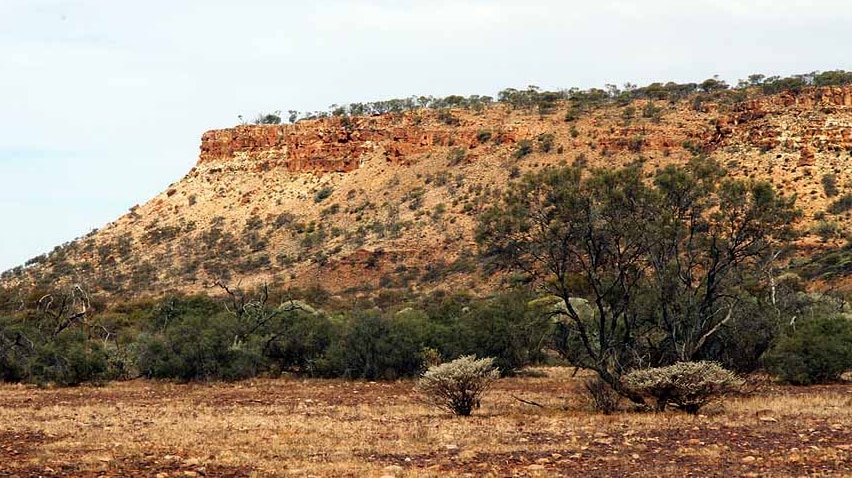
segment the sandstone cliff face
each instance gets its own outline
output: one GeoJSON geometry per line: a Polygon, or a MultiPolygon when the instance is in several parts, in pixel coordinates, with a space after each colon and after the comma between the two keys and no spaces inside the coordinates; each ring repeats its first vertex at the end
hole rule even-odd
{"type": "MultiPolygon", "coordinates": [[[[365,154],[381,152],[388,161],[398,163],[408,157],[426,152],[435,147],[450,146],[473,150],[479,143],[476,135],[486,125],[484,120],[471,119],[453,128],[439,123],[430,112],[426,114],[408,112],[404,114],[353,118],[334,117],[302,122],[291,125],[243,125],[227,129],[207,131],[202,137],[198,167],[210,169],[225,164],[239,163],[248,169],[263,170],[280,166],[291,172],[349,172],[359,167],[365,154]]],[[[524,133],[523,128],[506,127],[497,133],[501,142],[512,143],[524,133]]]]}
{"type": "Polygon", "coordinates": [[[852,124],[846,116],[842,114],[852,108],[852,87],[829,87],[817,89],[811,89],[798,94],[787,92],[777,95],[746,101],[735,106],[732,113],[720,117],[716,125],[717,141],[739,133],[747,136],[748,141],[766,150],[781,146],[787,149],[797,149],[802,151],[803,165],[810,165],[813,158],[812,149],[822,150],[826,148],[849,149],[852,145],[852,124]]]}

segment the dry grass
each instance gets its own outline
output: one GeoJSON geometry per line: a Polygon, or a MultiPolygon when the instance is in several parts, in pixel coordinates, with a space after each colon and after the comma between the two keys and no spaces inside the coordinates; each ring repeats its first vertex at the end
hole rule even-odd
{"type": "Polygon", "coordinates": [[[225,384],[183,385],[141,381],[112,384],[103,388],[45,389],[8,385],[0,387],[0,475],[39,476],[437,476],[577,476],[806,476],[852,476],[852,388],[850,384],[799,389],[768,386],[749,396],[730,397],[723,403],[708,407],[706,416],[693,417],[674,412],[661,414],[629,411],[606,416],[592,412],[582,395],[581,379],[570,377],[570,369],[546,369],[547,377],[518,377],[500,381],[471,418],[457,418],[430,408],[418,399],[411,382],[379,383],[284,379],[225,384]],[[542,404],[544,408],[523,404],[511,395],[542,404]]]}

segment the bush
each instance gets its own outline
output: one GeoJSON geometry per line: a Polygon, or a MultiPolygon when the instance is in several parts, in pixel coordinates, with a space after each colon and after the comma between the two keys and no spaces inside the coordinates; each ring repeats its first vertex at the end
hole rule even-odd
{"type": "Polygon", "coordinates": [[[485,143],[489,141],[492,137],[492,132],[488,130],[480,130],[477,134],[477,140],[481,143],[485,143]]]}
{"type": "Polygon", "coordinates": [[[844,213],[852,208],[852,194],[845,194],[833,202],[828,206],[826,210],[830,213],[835,215],[844,213]]]}
{"type": "Polygon", "coordinates": [[[494,367],[492,358],[485,358],[477,360],[475,356],[470,355],[461,357],[453,361],[429,368],[421,377],[417,385],[418,389],[424,394],[428,401],[437,407],[461,416],[469,416],[474,408],[478,408],[482,396],[487,390],[500,376],[499,370],[494,367]]]}
{"type": "Polygon", "coordinates": [[[265,346],[263,352],[264,356],[275,366],[277,371],[304,372],[315,373],[315,364],[323,355],[333,341],[337,339],[333,325],[325,315],[298,311],[283,316],[279,324],[275,324],[275,330],[264,335],[265,346]]]}
{"type": "Polygon", "coordinates": [[[466,155],[466,151],[462,148],[457,147],[452,149],[448,152],[447,159],[449,166],[455,166],[459,164],[465,160],[466,155]]]}
{"type": "Polygon", "coordinates": [[[136,362],[142,376],[150,378],[166,378],[186,381],[203,380],[238,380],[258,375],[262,367],[263,359],[256,346],[239,342],[234,338],[239,335],[238,324],[230,314],[220,313],[212,316],[191,315],[175,318],[164,331],[152,334],[145,333],[139,336],[136,362]]]}
{"type": "Polygon", "coordinates": [[[323,376],[354,378],[361,378],[371,380],[381,379],[392,380],[407,376],[415,376],[421,372],[421,361],[420,352],[424,345],[424,338],[428,333],[423,322],[416,320],[388,319],[370,310],[370,312],[357,312],[344,318],[340,338],[332,343],[324,357],[316,364],[316,372],[323,376]]]}
{"type": "Polygon", "coordinates": [[[719,396],[736,390],[744,384],[743,380],[737,377],[735,373],[725,369],[715,362],[702,361],[698,362],[679,362],[673,365],[664,367],[635,370],[622,377],[622,384],[627,388],[642,396],[652,398],[656,401],[657,411],[663,411],[669,403],[690,414],[696,414],[700,408],[719,396]]]}
{"type": "Polygon", "coordinates": [[[837,181],[836,175],[831,173],[827,173],[822,176],[821,180],[824,190],[826,197],[832,197],[836,196],[839,192],[836,181],[837,181]]]}
{"type": "Polygon", "coordinates": [[[108,359],[107,355],[100,343],[89,339],[81,330],[68,330],[51,340],[35,347],[35,354],[30,363],[28,381],[42,384],[51,383],[61,386],[72,386],[86,382],[99,383],[110,379],[108,359]]]}
{"type": "Polygon", "coordinates": [[[449,126],[459,126],[461,123],[460,119],[452,114],[450,110],[446,109],[440,109],[437,114],[437,119],[441,122],[449,126]]]}
{"type": "MultiPolygon", "coordinates": [[[[505,374],[511,374],[528,365],[543,362],[545,358],[542,345],[546,343],[552,329],[552,320],[546,311],[538,310],[529,303],[533,298],[528,291],[521,288],[517,290],[507,291],[488,300],[477,301],[469,305],[468,310],[458,315],[454,329],[456,336],[447,342],[456,342],[459,353],[454,355],[450,350],[441,350],[447,358],[461,355],[474,355],[492,357],[495,365],[505,374]]],[[[450,344],[446,343],[440,344],[439,349],[450,344]]]]}
{"type": "Polygon", "coordinates": [[[320,203],[331,195],[334,191],[333,187],[329,186],[325,186],[317,191],[315,195],[314,199],[316,203],[320,203]]]}
{"type": "Polygon", "coordinates": [[[539,135],[537,139],[540,151],[544,153],[548,153],[552,151],[554,146],[555,135],[551,133],[544,133],[539,135]]]}
{"type": "Polygon", "coordinates": [[[768,371],[786,382],[797,385],[807,385],[837,381],[845,371],[852,369],[852,321],[844,318],[820,318],[804,322],[790,335],[782,337],[771,351],[767,353],[763,360],[768,371]]]}
{"type": "Polygon", "coordinates": [[[43,333],[34,319],[30,321],[0,318],[0,380],[11,382],[25,382],[41,384],[54,384],[60,386],[72,386],[87,382],[98,384],[113,378],[107,353],[101,342],[91,339],[81,330],[72,326],[56,334],[43,333]]]}
{"type": "Polygon", "coordinates": [[[835,238],[841,237],[844,229],[837,222],[833,221],[820,220],[819,222],[812,227],[812,231],[824,242],[828,241],[835,238]]]}
{"type": "Polygon", "coordinates": [[[525,139],[518,142],[517,146],[512,156],[516,159],[520,159],[532,153],[533,151],[533,146],[531,140],[525,139]]]}

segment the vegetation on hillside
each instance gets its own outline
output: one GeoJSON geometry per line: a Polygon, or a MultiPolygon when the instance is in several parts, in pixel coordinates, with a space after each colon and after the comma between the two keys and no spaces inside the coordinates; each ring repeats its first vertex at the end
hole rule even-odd
{"type": "MultiPolygon", "coordinates": [[[[594,371],[601,378],[586,387],[604,410],[612,410],[619,394],[641,403],[648,397],[695,411],[711,396],[662,397],[624,379],[650,368],[665,376],[677,363],[709,361],[743,374],[763,367],[785,381],[802,384],[839,380],[850,367],[849,305],[845,299],[809,292],[802,280],[835,278],[849,274],[850,246],[831,249],[807,259],[787,257],[795,236],[792,225],[800,215],[793,196],[755,175],[732,177],[705,153],[705,146],[689,137],[683,148],[694,156],[687,164],[645,168],[648,141],[642,128],[663,121],[663,101],[700,110],[709,102],[728,106],[757,95],[852,83],[852,73],[836,71],[783,78],[755,75],[733,87],[716,78],[694,83],[544,91],[536,87],[502,90],[495,99],[485,96],[424,97],[336,106],[323,113],[288,112],[290,122],[327,115],[344,117],[436,109],[435,120],[451,128],[459,127],[460,108],[479,113],[497,102],[511,114],[538,115],[537,123],[563,125],[563,137],[541,130],[506,144],[502,130],[476,129],[472,146],[460,147],[452,136],[435,154],[446,168],[465,167],[480,148],[500,152],[508,184],[467,184],[464,176],[449,169],[429,172],[383,203],[363,190],[344,190],[326,182],[303,194],[304,204],[319,211],[314,219],[286,210],[252,212],[235,225],[216,215],[207,223],[154,219],[137,238],[124,231],[99,242],[91,236],[69,243],[2,275],[5,280],[33,276],[34,282],[0,290],[0,380],[67,385],[140,377],[183,380],[235,380],[262,375],[294,374],[303,376],[387,379],[418,376],[429,366],[471,355],[487,358],[506,375],[530,365],[556,362],[594,371]],[[390,259],[377,282],[337,297],[322,289],[238,288],[227,284],[266,268],[288,275],[294,262],[309,262],[321,267],[345,246],[354,252],[372,238],[373,245],[426,225],[443,232],[461,215],[475,220],[479,256],[460,232],[455,240],[466,245],[452,261],[434,255],[422,268],[390,259]],[[141,289],[173,271],[178,278],[216,277],[219,286],[207,295],[170,294],[156,299],[138,299],[141,289]],[[627,133],[610,142],[577,129],[578,117],[613,104],[612,116],[627,133]],[[589,168],[586,151],[608,158],[615,147],[636,161],[625,167],[589,168]],[[139,245],[180,258],[175,264],[164,264],[158,254],[136,258],[139,245]],[[491,295],[474,297],[469,291],[477,280],[492,287],[491,295]],[[574,140],[590,149],[568,158],[562,150],[574,140]],[[296,245],[290,251],[270,244],[276,233],[296,245]],[[444,292],[447,277],[469,277],[467,284],[452,283],[455,293],[444,292]],[[449,200],[429,202],[431,192],[439,188],[449,200]],[[343,216],[355,226],[345,229],[337,220],[343,216]],[[522,171],[520,161],[537,162],[522,171]]],[[[850,211],[852,200],[834,172],[817,177],[829,202],[815,231],[824,242],[835,245],[844,235],[836,220],[850,211]]],[[[731,377],[708,365],[691,383],[716,391],[712,377],[731,377]]],[[[363,270],[377,270],[389,252],[376,248],[363,258],[363,270]]],[[[257,115],[256,124],[281,124],[281,111],[257,115]]]]}

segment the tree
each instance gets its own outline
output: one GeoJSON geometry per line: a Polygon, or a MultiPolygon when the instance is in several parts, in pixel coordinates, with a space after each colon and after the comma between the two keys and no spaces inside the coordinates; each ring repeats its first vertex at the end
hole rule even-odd
{"type": "Polygon", "coordinates": [[[259,113],[254,120],[255,125],[277,125],[281,124],[281,111],[276,111],[272,113],[259,113]]]}
{"type": "Polygon", "coordinates": [[[684,167],[669,166],[656,174],[652,183],[646,181],[640,166],[634,165],[615,170],[595,170],[587,175],[573,167],[551,168],[527,175],[504,192],[501,202],[481,215],[476,237],[483,254],[510,268],[526,273],[544,289],[560,298],[563,305],[552,310],[560,319],[561,343],[572,348],[562,351],[572,364],[593,370],[623,396],[642,403],[642,397],[621,385],[620,378],[627,371],[642,366],[658,366],[704,358],[708,345],[721,329],[734,320],[748,320],[738,313],[741,302],[771,298],[772,265],[790,234],[789,222],[795,219],[794,200],[778,195],[768,183],[725,178],[725,171],[709,159],[696,158],[684,167]],[[590,310],[582,310],[577,299],[583,299],[590,310]]]}

